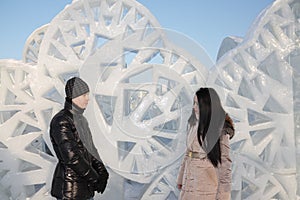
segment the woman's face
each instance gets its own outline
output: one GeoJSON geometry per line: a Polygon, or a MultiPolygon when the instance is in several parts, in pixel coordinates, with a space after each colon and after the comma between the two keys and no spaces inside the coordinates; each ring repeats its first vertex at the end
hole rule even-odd
{"type": "Polygon", "coordinates": [[[199,119],[199,105],[197,96],[195,94],[194,99],[193,109],[196,115],[197,119],[199,119]]]}

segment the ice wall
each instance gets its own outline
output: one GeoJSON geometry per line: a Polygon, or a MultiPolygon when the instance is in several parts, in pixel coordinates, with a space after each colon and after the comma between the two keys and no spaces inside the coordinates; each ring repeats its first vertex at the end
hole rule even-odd
{"type": "Polygon", "coordinates": [[[237,47],[223,55],[218,61],[208,80],[208,84],[217,88],[223,97],[223,103],[235,119],[238,132],[231,144],[234,162],[232,197],[236,199],[272,199],[295,199],[298,193],[299,155],[299,71],[299,26],[299,1],[277,1],[272,5],[265,9],[256,20],[246,37],[237,47]]]}
{"type": "MultiPolygon", "coordinates": [[[[85,114],[89,121],[95,143],[103,160],[108,167],[111,175],[107,190],[103,195],[97,195],[95,199],[177,199],[179,192],[176,188],[177,171],[185,148],[186,121],[191,111],[192,96],[196,89],[206,85],[216,88],[226,109],[235,120],[237,134],[231,142],[233,165],[232,199],[297,199],[297,194],[299,167],[299,126],[300,122],[299,99],[299,16],[300,2],[288,0],[277,0],[259,15],[244,39],[229,37],[220,48],[217,63],[211,71],[207,71],[207,62],[192,54],[188,45],[180,46],[178,41],[173,41],[148,10],[136,1],[130,0],[76,0],[65,8],[48,24],[34,31],[25,44],[23,61],[0,60],[0,155],[0,199],[53,199],[49,194],[52,172],[56,162],[48,134],[48,125],[51,118],[62,106],[64,99],[64,85],[67,79],[78,74],[91,86],[91,101],[85,114]]],[[[176,40],[185,39],[183,35],[174,32],[176,40]]]]}

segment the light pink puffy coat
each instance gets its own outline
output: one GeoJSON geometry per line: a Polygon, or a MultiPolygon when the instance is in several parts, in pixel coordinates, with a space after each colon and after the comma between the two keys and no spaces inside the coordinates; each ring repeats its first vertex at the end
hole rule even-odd
{"type": "Polygon", "coordinates": [[[231,162],[230,155],[229,137],[234,135],[234,129],[229,127],[224,127],[220,138],[221,152],[221,164],[219,164],[217,168],[214,167],[206,156],[205,152],[199,144],[197,137],[197,125],[189,127],[187,139],[187,147],[186,154],[182,162],[177,180],[177,184],[183,185],[182,186],[179,199],[182,200],[212,200],[216,199],[225,200],[229,200],[231,197],[231,162]],[[200,153],[200,158],[192,158],[187,155],[191,151],[200,153]]]}

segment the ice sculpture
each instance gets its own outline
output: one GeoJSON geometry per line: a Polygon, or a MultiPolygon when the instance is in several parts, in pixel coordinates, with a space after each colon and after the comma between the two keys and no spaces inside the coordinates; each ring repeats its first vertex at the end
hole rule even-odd
{"type": "MultiPolygon", "coordinates": [[[[244,39],[232,37],[225,39],[219,51],[218,62],[209,73],[203,61],[172,42],[166,32],[146,8],[134,0],[76,0],[69,5],[48,24],[35,31],[27,40],[23,54],[23,61],[0,60],[0,151],[0,199],[52,199],[49,193],[52,170],[56,161],[48,135],[49,119],[63,106],[65,81],[72,76],[79,75],[87,81],[91,88],[92,98],[86,114],[89,119],[95,143],[105,163],[109,168],[111,176],[107,190],[103,196],[96,196],[96,199],[177,199],[178,193],[175,182],[179,165],[184,148],[186,120],[190,113],[192,93],[199,87],[207,84],[217,89],[227,110],[235,120],[237,132],[231,144],[233,163],[233,176],[232,199],[294,199],[298,198],[299,150],[299,127],[300,122],[299,95],[299,20],[300,3],[296,0],[277,0],[260,14],[244,39]]],[[[177,33],[177,39],[184,36],[177,33]]]]}
{"type": "Polygon", "coordinates": [[[297,96],[297,80],[299,65],[296,61],[299,49],[299,1],[276,1],[273,5],[260,14],[247,36],[239,46],[223,55],[218,61],[215,68],[211,73],[208,84],[218,89],[223,94],[223,102],[227,110],[234,117],[238,131],[231,145],[234,159],[232,199],[296,199],[297,182],[297,158],[298,134],[295,128],[299,122],[293,106],[297,96]]]}
{"type": "Polygon", "coordinates": [[[22,57],[23,62],[28,63],[36,64],[38,61],[38,57],[41,43],[42,43],[44,36],[45,33],[47,29],[48,25],[44,25],[33,32],[28,38],[25,44],[25,47],[23,53],[23,59],[22,57]]]}
{"type": "Polygon", "coordinates": [[[0,172],[1,176],[0,183],[1,187],[0,194],[0,199],[25,199],[34,195],[36,199],[43,197],[48,190],[45,186],[50,184],[51,176],[55,161],[53,157],[46,153],[48,149],[44,140],[49,122],[53,112],[56,112],[59,105],[48,100],[39,92],[46,88],[51,87],[51,79],[48,77],[38,77],[37,72],[37,67],[19,61],[7,60],[0,60],[1,85],[0,90],[1,100],[0,123],[1,128],[0,141],[0,151],[1,156],[0,167],[0,172]]]}
{"type": "MultiPolygon", "coordinates": [[[[70,5],[54,19],[48,27],[39,54],[39,65],[58,83],[56,89],[63,97],[63,87],[67,79],[75,74],[80,74],[90,85],[93,97],[91,103],[95,105],[86,112],[90,118],[93,131],[96,145],[99,149],[102,158],[115,174],[115,179],[119,179],[118,185],[110,184],[105,196],[120,195],[124,193],[115,194],[116,189],[123,191],[129,184],[128,180],[140,184],[144,193],[138,197],[144,199],[153,198],[166,198],[170,195],[176,197],[178,192],[173,181],[166,181],[168,188],[158,189],[157,186],[152,186],[152,182],[159,183],[157,179],[165,180],[170,172],[168,167],[178,160],[184,152],[184,141],[186,125],[186,119],[190,112],[191,98],[195,88],[205,84],[208,71],[200,62],[171,43],[166,38],[165,34],[154,17],[142,6],[134,1],[78,1],[70,5]],[[145,184],[153,191],[143,189],[145,184]],[[157,175],[165,173],[165,178],[157,175]]],[[[113,199],[123,198],[118,196],[113,199]]]]}

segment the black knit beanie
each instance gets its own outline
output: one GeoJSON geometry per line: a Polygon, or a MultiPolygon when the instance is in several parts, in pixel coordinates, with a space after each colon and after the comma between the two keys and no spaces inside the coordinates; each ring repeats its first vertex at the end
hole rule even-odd
{"type": "Polygon", "coordinates": [[[86,82],[85,82],[81,79],[78,77],[74,77],[70,79],[69,79],[66,84],[65,89],[66,97],[70,99],[72,99],[82,95],[89,92],[89,88],[86,82]]]}

